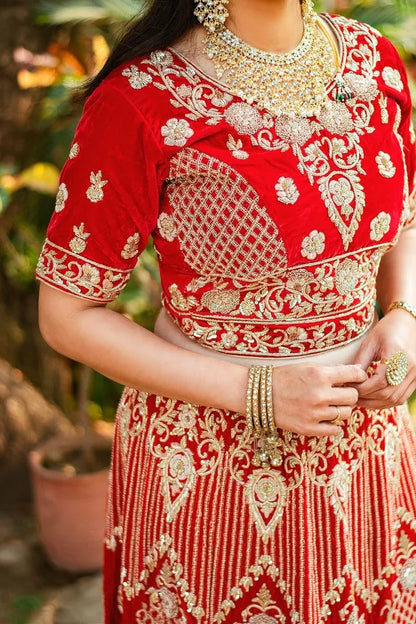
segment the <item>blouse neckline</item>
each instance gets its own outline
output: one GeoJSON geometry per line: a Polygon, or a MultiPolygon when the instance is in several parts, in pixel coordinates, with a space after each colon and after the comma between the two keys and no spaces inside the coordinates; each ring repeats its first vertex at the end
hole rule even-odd
{"type": "MultiPolygon", "coordinates": [[[[328,12],[324,12],[317,15],[326,21],[338,44],[338,48],[340,56],[340,67],[327,84],[326,89],[326,94],[330,94],[329,93],[335,84],[337,75],[344,73],[347,54],[346,53],[346,44],[341,29],[337,23],[328,12]]],[[[177,58],[182,61],[182,63],[191,68],[203,79],[222,91],[236,98],[242,99],[237,94],[233,92],[223,83],[211,76],[187,57],[187,56],[178,51],[170,45],[167,49],[177,58]]]]}

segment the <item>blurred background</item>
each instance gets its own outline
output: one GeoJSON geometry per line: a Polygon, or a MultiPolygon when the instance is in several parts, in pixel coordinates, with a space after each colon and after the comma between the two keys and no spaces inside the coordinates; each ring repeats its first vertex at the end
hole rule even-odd
{"type": "MultiPolygon", "coordinates": [[[[34,280],[35,267],[54,206],[60,169],[66,158],[82,108],[70,100],[74,90],[97,71],[105,60],[112,45],[128,22],[147,7],[145,0],[62,0],[58,1],[0,0],[0,387],[0,624],[101,624],[99,563],[61,563],[51,546],[47,557],[40,545],[37,528],[42,521],[33,514],[33,500],[37,476],[30,475],[27,458],[30,450],[56,434],[80,435],[79,447],[48,458],[50,472],[60,472],[70,480],[80,474],[106,472],[109,460],[108,446],[98,451],[92,440],[95,435],[110,439],[121,387],[97,374],[54,353],[42,340],[37,326],[37,285],[34,280]]],[[[321,2],[317,9],[348,15],[374,26],[395,43],[407,66],[413,95],[416,103],[416,0],[327,0],[321,2]]],[[[159,307],[159,286],[156,260],[150,244],[142,256],[129,285],[112,307],[151,330],[159,307]]]]}

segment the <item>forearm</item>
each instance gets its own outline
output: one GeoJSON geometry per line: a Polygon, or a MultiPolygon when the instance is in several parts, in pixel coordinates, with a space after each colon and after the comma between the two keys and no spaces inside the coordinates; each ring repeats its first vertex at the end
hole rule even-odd
{"type": "Polygon", "coordinates": [[[246,367],[208,356],[198,354],[169,343],[120,314],[103,307],[89,307],[68,311],[66,295],[61,300],[54,294],[54,310],[52,314],[47,299],[48,291],[43,288],[43,303],[41,297],[40,316],[42,333],[47,342],[56,350],[70,358],[85,364],[109,378],[127,386],[197,404],[221,408],[244,413],[248,371],[246,367]]]}
{"type": "Polygon", "coordinates": [[[384,313],[391,302],[401,300],[405,301],[416,307],[416,228],[411,228],[402,232],[398,242],[394,248],[383,257],[381,262],[377,280],[377,299],[384,313]]]}

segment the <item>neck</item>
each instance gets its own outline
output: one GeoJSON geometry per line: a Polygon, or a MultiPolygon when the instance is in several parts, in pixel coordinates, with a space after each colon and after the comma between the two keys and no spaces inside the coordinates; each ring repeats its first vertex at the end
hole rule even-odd
{"type": "Polygon", "coordinates": [[[230,15],[225,25],[241,39],[253,47],[270,52],[286,52],[295,48],[302,38],[304,29],[301,8],[299,0],[230,0],[229,9],[230,15]]]}

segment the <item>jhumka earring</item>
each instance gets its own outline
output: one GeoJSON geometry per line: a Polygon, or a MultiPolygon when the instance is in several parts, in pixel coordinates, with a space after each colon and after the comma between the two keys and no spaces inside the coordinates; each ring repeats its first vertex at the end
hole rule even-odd
{"type": "MultiPolygon", "coordinates": [[[[229,0],[195,0],[196,6],[194,13],[200,23],[204,25],[208,32],[214,33],[220,30],[224,27],[225,22],[229,15],[227,7],[229,0]]],[[[308,2],[312,0],[302,0],[308,2]]]]}

